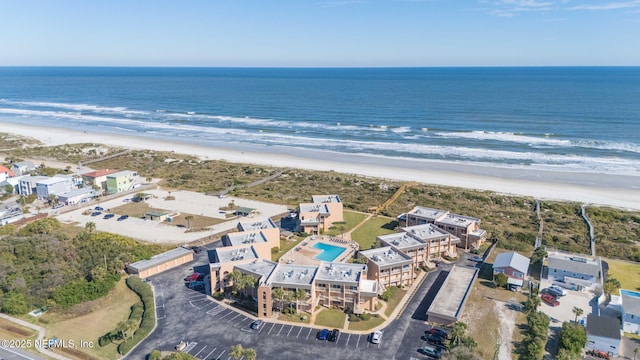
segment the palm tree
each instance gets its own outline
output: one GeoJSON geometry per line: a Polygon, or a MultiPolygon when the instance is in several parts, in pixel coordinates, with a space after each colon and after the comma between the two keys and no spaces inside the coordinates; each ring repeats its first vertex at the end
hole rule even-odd
{"type": "Polygon", "coordinates": [[[467,327],[466,323],[458,321],[454,325],[453,329],[449,335],[451,349],[457,346],[463,342],[464,340],[467,327]]]}
{"type": "Polygon", "coordinates": [[[256,351],[256,350],[252,348],[248,348],[244,350],[243,355],[245,360],[255,360],[257,356],[256,351]]]}
{"type": "Polygon", "coordinates": [[[299,309],[299,301],[301,300],[305,300],[307,296],[307,292],[303,289],[297,289],[295,293],[296,305],[296,310],[298,313],[299,309]]]}
{"type": "Polygon", "coordinates": [[[272,297],[280,302],[279,306],[280,312],[282,308],[282,301],[284,298],[284,291],[282,287],[277,287],[272,290],[272,297]]]}
{"type": "Polygon", "coordinates": [[[185,220],[187,220],[188,224],[188,228],[190,228],[190,219],[191,221],[194,217],[191,215],[187,215],[186,217],[185,215],[185,220]]]}
{"type": "Polygon", "coordinates": [[[241,344],[235,344],[237,345],[232,345],[231,348],[230,355],[233,359],[238,360],[243,357],[244,350],[241,344]]]}
{"type": "Polygon", "coordinates": [[[96,224],[93,222],[87,222],[85,225],[85,229],[90,233],[92,233],[96,228],[96,224]]]}
{"type": "Polygon", "coordinates": [[[228,278],[232,283],[232,289],[234,293],[238,293],[237,292],[240,288],[241,285],[242,287],[242,282],[243,274],[238,270],[233,270],[232,272],[228,274],[228,278]]]}
{"type": "Polygon", "coordinates": [[[574,306],[572,310],[572,311],[575,315],[575,320],[573,321],[577,323],[577,318],[584,313],[584,311],[583,309],[576,306],[574,306]]]}

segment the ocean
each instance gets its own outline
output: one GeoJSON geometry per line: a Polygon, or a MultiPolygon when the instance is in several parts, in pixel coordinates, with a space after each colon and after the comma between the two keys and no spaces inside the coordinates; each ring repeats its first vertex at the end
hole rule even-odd
{"type": "Polygon", "coordinates": [[[128,68],[70,67],[0,67],[0,121],[31,125],[60,127],[78,130],[150,137],[204,145],[259,149],[294,154],[301,152],[327,153],[334,158],[344,155],[364,155],[387,161],[407,159],[437,161],[505,168],[640,176],[640,67],[414,68],[128,68]]]}

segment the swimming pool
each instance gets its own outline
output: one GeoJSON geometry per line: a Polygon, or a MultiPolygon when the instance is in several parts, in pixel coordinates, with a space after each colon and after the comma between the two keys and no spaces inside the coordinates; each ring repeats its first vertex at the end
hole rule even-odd
{"type": "Polygon", "coordinates": [[[315,243],[312,247],[323,251],[314,258],[316,259],[329,262],[333,261],[341,254],[346,250],[346,248],[327,244],[323,243],[315,243]]]}

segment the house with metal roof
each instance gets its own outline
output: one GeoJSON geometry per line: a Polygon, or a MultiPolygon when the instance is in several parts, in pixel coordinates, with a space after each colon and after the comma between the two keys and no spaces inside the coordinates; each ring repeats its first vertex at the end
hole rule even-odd
{"type": "Polygon", "coordinates": [[[530,259],[516,252],[508,252],[506,253],[502,253],[497,255],[493,265],[494,276],[500,273],[505,274],[508,278],[508,284],[519,286],[522,286],[527,275],[530,262],[530,259]]]}
{"type": "Polygon", "coordinates": [[[129,264],[126,267],[128,272],[143,278],[153,275],[184,264],[193,260],[193,250],[182,247],[179,247],[161,254],[156,255],[147,260],[142,260],[135,263],[129,264]]]}
{"type": "Polygon", "coordinates": [[[587,342],[585,348],[588,350],[598,350],[614,356],[618,356],[620,351],[622,337],[619,319],[613,317],[599,316],[595,314],[589,314],[587,317],[586,331],[587,335],[587,342]]]}
{"type": "Polygon", "coordinates": [[[594,289],[596,284],[600,283],[602,271],[601,270],[601,263],[600,259],[584,255],[580,255],[565,253],[555,252],[548,254],[547,263],[547,277],[556,285],[573,290],[581,291],[587,289],[594,289]]]}
{"type": "Polygon", "coordinates": [[[622,326],[624,331],[629,333],[640,334],[640,292],[630,290],[620,289],[620,293],[622,312],[622,326]]]}

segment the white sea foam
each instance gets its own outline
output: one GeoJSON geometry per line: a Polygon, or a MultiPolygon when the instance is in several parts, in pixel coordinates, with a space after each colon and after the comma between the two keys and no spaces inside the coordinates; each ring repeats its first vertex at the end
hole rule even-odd
{"type": "Polygon", "coordinates": [[[107,107],[95,105],[85,104],[58,103],[52,102],[43,102],[21,101],[10,101],[2,99],[0,102],[11,105],[20,105],[36,107],[43,107],[65,109],[77,111],[103,112],[127,114],[148,114],[144,111],[130,110],[125,107],[107,107]]]}
{"type": "Polygon", "coordinates": [[[406,133],[411,132],[411,128],[407,126],[403,127],[391,128],[391,131],[395,133],[406,133]]]}
{"type": "Polygon", "coordinates": [[[434,134],[437,136],[447,138],[461,138],[481,140],[492,140],[510,142],[532,144],[538,144],[556,146],[570,146],[571,142],[568,140],[552,139],[545,137],[536,137],[513,133],[505,132],[475,131],[469,131],[467,132],[438,132],[434,134]]]}

